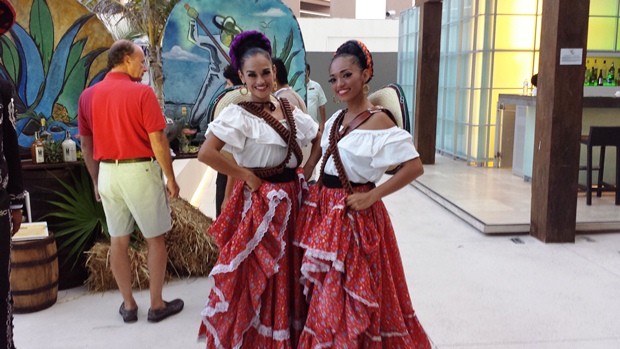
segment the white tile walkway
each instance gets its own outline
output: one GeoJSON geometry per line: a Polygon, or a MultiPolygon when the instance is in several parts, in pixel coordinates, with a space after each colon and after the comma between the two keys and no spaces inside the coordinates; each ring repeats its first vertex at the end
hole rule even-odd
{"type": "MultiPolygon", "coordinates": [[[[464,161],[451,159],[445,156],[437,156],[435,165],[426,167],[425,175],[415,182],[414,186],[454,213],[468,222],[482,232],[490,234],[517,233],[529,232],[532,189],[531,184],[524,182],[522,178],[512,174],[510,169],[486,168],[467,166],[464,161]]],[[[591,207],[586,205],[585,192],[579,192],[577,198],[577,215],[576,219],[577,231],[583,232],[602,231],[620,231],[620,206],[614,205],[614,193],[606,192],[600,199],[593,195],[591,207]]]]}
{"type": "MultiPolygon", "coordinates": [[[[439,348],[480,349],[620,349],[620,233],[579,235],[574,244],[544,244],[526,235],[494,236],[484,235],[412,186],[407,187],[384,199],[395,226],[414,306],[421,322],[439,348]]],[[[210,286],[206,277],[171,281],[163,290],[167,299],[182,297],[185,301],[185,311],[158,324],[147,323],[148,291],[138,291],[136,295],[140,308],[138,323],[125,325],[118,313],[121,298],[118,292],[90,294],[82,287],[60,292],[57,304],[41,312],[15,316],[17,349],[54,348],[62,349],[137,348],[163,349],[201,348],[196,339],[200,316],[210,286]]],[[[204,190],[208,192],[200,207],[211,215],[214,208],[205,209],[213,200],[214,180],[209,180],[204,190]]],[[[427,174],[432,172],[428,165],[427,174]]]]}

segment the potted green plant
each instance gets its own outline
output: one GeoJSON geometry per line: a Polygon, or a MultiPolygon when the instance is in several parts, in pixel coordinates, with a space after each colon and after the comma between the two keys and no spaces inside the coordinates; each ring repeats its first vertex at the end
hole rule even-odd
{"type": "Polygon", "coordinates": [[[88,251],[96,241],[101,238],[109,240],[109,236],[104,212],[102,204],[96,200],[92,183],[84,164],[82,164],[79,177],[73,176],[73,186],[57,177],[55,178],[67,192],[62,192],[57,190],[53,191],[60,199],[47,201],[60,210],[46,214],[43,218],[54,217],[59,219],[60,223],[55,224],[53,228],[57,229],[55,234],[58,244],[60,273],[63,274],[63,270],[67,273],[78,274],[77,278],[82,280],[73,280],[67,281],[69,287],[79,286],[86,278],[86,271],[84,267],[85,257],[84,252],[88,251]]]}
{"type": "Polygon", "coordinates": [[[62,152],[62,142],[51,139],[44,142],[44,147],[45,163],[59,163],[63,161],[62,152]]]}

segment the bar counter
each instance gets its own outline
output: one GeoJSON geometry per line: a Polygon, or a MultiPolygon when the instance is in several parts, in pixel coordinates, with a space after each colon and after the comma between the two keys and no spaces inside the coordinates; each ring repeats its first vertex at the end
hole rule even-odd
{"type": "MultiPolygon", "coordinates": [[[[513,174],[523,177],[525,181],[531,181],[534,147],[534,138],[536,111],[536,96],[505,94],[499,94],[497,106],[497,125],[496,152],[499,156],[495,164],[496,167],[512,167],[513,174]]],[[[620,126],[620,98],[609,96],[588,96],[583,96],[582,134],[587,135],[591,126],[620,126]]],[[[615,150],[611,147],[606,154],[604,180],[613,184],[615,171],[615,150]]],[[[603,91],[608,94],[620,89],[619,87],[591,88],[584,89],[593,92],[603,91]]],[[[580,164],[585,165],[586,157],[586,148],[582,145],[580,156],[580,164]]],[[[579,183],[585,183],[585,171],[580,172],[579,183]]],[[[595,148],[593,156],[596,164],[599,155],[598,148],[595,148]]]]}

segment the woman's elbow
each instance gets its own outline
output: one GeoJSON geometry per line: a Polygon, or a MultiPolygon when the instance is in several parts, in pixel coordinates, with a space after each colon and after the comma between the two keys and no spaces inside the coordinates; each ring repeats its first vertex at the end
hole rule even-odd
{"type": "Polygon", "coordinates": [[[198,154],[198,159],[199,161],[208,165],[213,162],[214,157],[213,152],[214,154],[215,150],[210,148],[207,144],[203,144],[200,149],[199,153],[198,154]]]}
{"type": "Polygon", "coordinates": [[[414,159],[410,160],[411,164],[411,173],[414,180],[423,175],[424,173],[424,168],[421,161],[419,157],[414,159]]]}

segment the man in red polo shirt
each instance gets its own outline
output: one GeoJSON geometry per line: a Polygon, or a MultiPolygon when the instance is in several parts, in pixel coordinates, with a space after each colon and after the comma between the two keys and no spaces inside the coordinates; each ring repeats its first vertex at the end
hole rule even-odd
{"type": "Polygon", "coordinates": [[[95,193],[102,202],[111,239],[110,258],[111,269],[124,299],[119,311],[126,323],[137,321],[137,304],[132,293],[130,261],[128,254],[130,238],[135,222],[147,241],[151,305],[148,313],[148,322],[158,322],[183,310],[183,301],[179,299],[168,302],[163,301],[162,294],[167,258],[164,234],[171,229],[170,211],[166,194],[171,197],[178,197],[179,190],[173,171],[169,146],[164,132],[165,120],[155,95],[150,87],[138,83],[146,70],[144,53],[138,45],[126,40],[119,40],[112,45],[108,54],[108,66],[111,70],[102,81],[84,91],[80,97],[78,109],[78,120],[83,156],[95,187],[95,193]],[[164,187],[162,170],[168,180],[164,187]]]}

